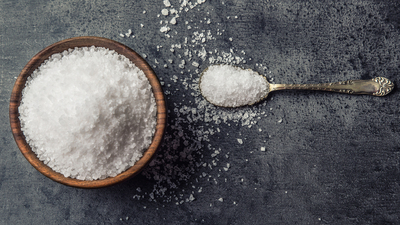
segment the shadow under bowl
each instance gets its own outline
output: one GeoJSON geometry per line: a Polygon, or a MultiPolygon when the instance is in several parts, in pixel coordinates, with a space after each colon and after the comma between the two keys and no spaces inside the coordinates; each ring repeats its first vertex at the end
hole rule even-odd
{"type": "Polygon", "coordinates": [[[67,39],[53,44],[45,48],[33,57],[26,65],[18,76],[12,91],[9,109],[10,124],[14,138],[21,152],[31,165],[48,178],[68,186],[83,188],[99,188],[113,185],[131,178],[140,173],[143,168],[151,161],[160,145],[165,131],[166,123],[166,107],[164,95],[159,81],[155,73],[145,60],[130,48],[118,42],[105,38],[88,36],[67,39]],[[90,46],[102,47],[114,50],[119,54],[124,55],[140,69],[144,72],[150,83],[155,99],[157,108],[156,121],[156,127],[152,142],[141,158],[130,168],[114,177],[109,177],[104,179],[88,181],[67,177],[53,170],[41,161],[33,151],[27,142],[21,128],[18,109],[22,98],[22,91],[25,86],[28,77],[47,59],[52,55],[56,53],[60,53],[71,48],[80,47],[92,47],[90,46]]]}

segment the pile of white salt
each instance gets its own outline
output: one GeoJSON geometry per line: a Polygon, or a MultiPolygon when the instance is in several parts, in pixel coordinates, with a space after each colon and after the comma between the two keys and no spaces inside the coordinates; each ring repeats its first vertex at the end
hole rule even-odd
{"type": "Polygon", "coordinates": [[[229,107],[236,107],[253,104],[259,101],[267,95],[269,91],[269,87],[266,79],[253,70],[246,70],[230,65],[212,65],[205,70],[202,75],[200,81],[200,89],[203,96],[210,102],[218,106],[229,107]]]}
{"type": "Polygon", "coordinates": [[[47,60],[34,72],[24,88],[20,107],[19,108],[21,127],[28,143],[40,159],[55,171],[65,176],[83,180],[94,180],[115,176],[133,165],[138,160],[151,143],[156,123],[156,105],[150,84],[144,73],[127,58],[111,50],[95,46],[72,49],[53,55],[47,60]]]}

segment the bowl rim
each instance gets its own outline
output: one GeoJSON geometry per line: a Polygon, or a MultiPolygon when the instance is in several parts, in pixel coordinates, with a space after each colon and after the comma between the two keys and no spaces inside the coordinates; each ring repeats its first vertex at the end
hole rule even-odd
{"type": "Polygon", "coordinates": [[[86,188],[97,188],[110,186],[124,181],[140,173],[144,167],[148,165],[154,156],[161,144],[164,134],[166,126],[166,104],[164,94],[160,83],[155,73],[148,63],[137,53],[125,45],[113,40],[101,37],[91,36],[82,36],[62,40],[46,47],[34,56],[25,66],[17,78],[11,93],[9,109],[9,114],[11,130],[15,141],[21,152],[31,165],[41,173],[51,179],[62,184],[73,187],[86,188]],[[21,127],[18,108],[20,104],[22,96],[22,91],[28,78],[33,72],[37,68],[47,59],[52,55],[75,47],[90,47],[92,46],[108,48],[117,52],[117,53],[125,56],[144,72],[150,83],[155,99],[157,109],[156,118],[156,126],[154,135],[151,143],[148,149],[144,152],[142,157],[132,166],[125,171],[114,177],[109,177],[104,179],[88,181],[67,177],[53,170],[44,163],[39,160],[26,141],[23,133],[21,127]]]}

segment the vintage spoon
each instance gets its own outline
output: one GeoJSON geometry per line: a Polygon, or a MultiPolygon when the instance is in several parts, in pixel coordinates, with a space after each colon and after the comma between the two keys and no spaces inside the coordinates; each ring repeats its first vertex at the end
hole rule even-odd
{"type": "Polygon", "coordinates": [[[313,84],[272,84],[267,81],[265,77],[252,70],[246,70],[238,67],[227,65],[212,65],[204,70],[201,75],[199,83],[200,91],[206,100],[215,105],[223,107],[237,107],[254,104],[266,98],[270,92],[280,90],[294,89],[301,90],[312,90],[329,91],[350,94],[365,94],[377,96],[384,96],[391,92],[395,84],[386,78],[378,77],[367,80],[351,80],[331,83],[313,84]]]}

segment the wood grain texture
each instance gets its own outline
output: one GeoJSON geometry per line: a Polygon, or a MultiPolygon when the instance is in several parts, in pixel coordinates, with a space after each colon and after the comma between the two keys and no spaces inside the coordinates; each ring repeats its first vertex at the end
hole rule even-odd
{"type": "Polygon", "coordinates": [[[116,184],[131,178],[136,175],[151,161],[162,141],[166,125],[166,105],[164,95],[158,79],[152,68],[148,65],[146,61],[130,48],[122,44],[112,40],[99,37],[85,36],[67,39],[48,46],[32,58],[23,69],[17,79],[13,88],[10,101],[9,110],[10,124],[14,138],[20,150],[25,157],[31,164],[35,168],[50,179],[69,186],[83,188],[97,188],[104,187],[116,184]],[[81,47],[91,47],[89,46],[104,47],[113,50],[129,59],[139,68],[144,72],[149,81],[153,91],[157,107],[157,119],[156,130],[151,144],[144,154],[142,158],[138,161],[130,168],[124,172],[116,176],[100,180],[86,181],[65,177],[61,174],[56,172],[39,160],[28,144],[25,140],[25,136],[21,130],[18,107],[19,107],[22,95],[22,91],[29,76],[47,59],[55,53],[59,53],[70,48],[81,47]]]}

